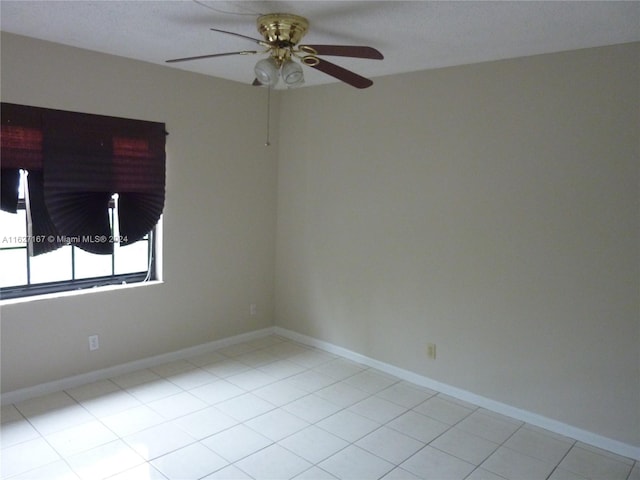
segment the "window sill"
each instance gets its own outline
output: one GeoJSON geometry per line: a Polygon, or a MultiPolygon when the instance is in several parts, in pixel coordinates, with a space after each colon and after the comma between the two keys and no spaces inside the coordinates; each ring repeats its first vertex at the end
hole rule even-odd
{"type": "Polygon", "coordinates": [[[39,301],[40,300],[45,300],[69,297],[120,290],[145,287],[165,283],[161,280],[150,280],[145,282],[139,282],[127,284],[108,285],[67,291],[41,294],[9,299],[0,299],[0,306],[39,301]]]}

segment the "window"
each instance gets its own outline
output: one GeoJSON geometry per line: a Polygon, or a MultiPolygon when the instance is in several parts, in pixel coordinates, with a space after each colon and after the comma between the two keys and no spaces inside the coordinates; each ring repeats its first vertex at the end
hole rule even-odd
{"type": "Polygon", "coordinates": [[[139,282],[155,278],[155,226],[163,211],[165,162],[164,155],[164,124],[69,112],[2,103],[1,169],[0,228],[0,298],[13,298],[106,285],[139,282]]]}
{"type": "MultiPolygon", "coordinates": [[[[16,214],[0,211],[0,263],[3,267],[0,271],[0,298],[7,299],[110,285],[134,283],[156,279],[155,264],[155,228],[136,243],[124,246],[119,242],[118,221],[117,194],[114,195],[109,204],[109,215],[112,232],[111,238],[103,240],[113,243],[113,253],[105,256],[86,252],[74,245],[76,238],[60,238],[55,240],[64,241],[68,244],[56,250],[35,257],[29,256],[29,243],[44,241],[43,235],[32,238],[28,236],[28,215],[25,198],[27,171],[21,171],[18,202],[16,214]]],[[[91,239],[99,243],[100,238],[91,239]]]]}

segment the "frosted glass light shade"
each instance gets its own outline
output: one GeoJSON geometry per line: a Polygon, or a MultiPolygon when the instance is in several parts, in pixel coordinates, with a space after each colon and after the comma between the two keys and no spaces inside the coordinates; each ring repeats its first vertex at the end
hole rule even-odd
{"type": "Polygon", "coordinates": [[[304,82],[304,78],[302,69],[301,65],[291,60],[287,60],[282,67],[281,74],[284,81],[288,86],[293,86],[298,85],[304,82]]]}
{"type": "Polygon", "coordinates": [[[258,61],[255,66],[254,70],[256,77],[261,84],[269,86],[275,86],[278,81],[279,75],[279,70],[277,65],[275,61],[271,56],[269,58],[258,61]]]}

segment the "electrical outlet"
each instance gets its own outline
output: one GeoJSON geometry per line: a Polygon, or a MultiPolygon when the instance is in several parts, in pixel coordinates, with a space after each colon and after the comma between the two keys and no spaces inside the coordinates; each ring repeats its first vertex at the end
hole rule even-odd
{"type": "Polygon", "coordinates": [[[99,349],[99,339],[98,335],[92,335],[88,337],[89,345],[89,350],[92,351],[99,349]]]}
{"type": "Polygon", "coordinates": [[[257,314],[257,308],[256,304],[250,304],[250,309],[249,307],[250,312],[250,316],[251,314],[253,316],[257,314]]]}
{"type": "Polygon", "coordinates": [[[428,343],[427,345],[427,349],[426,354],[427,352],[427,357],[431,359],[436,359],[436,344],[432,343],[428,343]]]}

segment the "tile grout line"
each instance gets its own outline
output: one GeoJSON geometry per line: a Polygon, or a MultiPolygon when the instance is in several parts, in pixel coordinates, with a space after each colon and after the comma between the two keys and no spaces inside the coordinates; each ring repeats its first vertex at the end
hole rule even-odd
{"type": "Polygon", "coordinates": [[[562,462],[569,454],[577,443],[576,439],[572,443],[570,448],[569,448],[558,462],[554,468],[547,477],[547,480],[552,476],[559,467],[562,462]]]}

